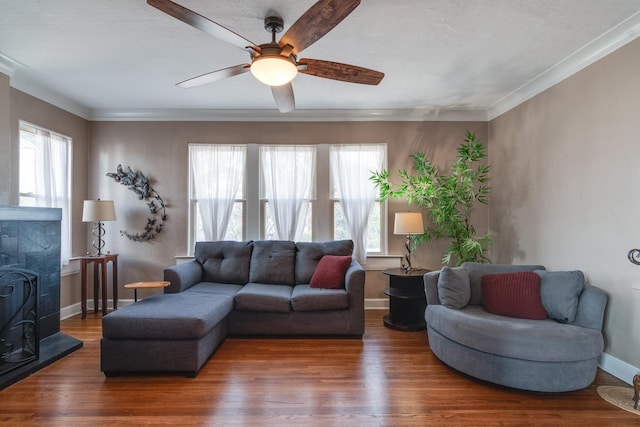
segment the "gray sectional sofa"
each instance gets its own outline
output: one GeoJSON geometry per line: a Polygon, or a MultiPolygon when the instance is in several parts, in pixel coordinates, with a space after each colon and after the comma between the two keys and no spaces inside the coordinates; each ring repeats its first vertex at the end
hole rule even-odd
{"type": "Polygon", "coordinates": [[[546,272],[543,266],[489,265],[466,263],[460,267],[431,272],[424,275],[425,291],[428,305],[425,313],[429,342],[432,351],[443,362],[456,370],[489,382],[520,389],[544,392],[560,392],[585,388],[593,382],[603,347],[602,325],[607,296],[601,289],[585,284],[582,272],[546,272]],[[543,320],[510,317],[490,313],[483,309],[482,279],[484,275],[510,273],[523,271],[535,272],[541,277],[541,299],[549,317],[543,320]]]}
{"type": "Polygon", "coordinates": [[[194,260],[165,269],[164,279],[171,282],[163,294],[154,295],[103,316],[103,337],[101,341],[101,370],[108,376],[129,372],[152,371],[176,371],[194,377],[205,362],[228,335],[340,335],[361,338],[364,332],[364,269],[353,259],[344,275],[344,286],[338,289],[321,289],[310,286],[310,282],[321,259],[326,255],[352,256],[353,242],[348,240],[326,242],[256,241],[235,242],[229,241],[196,243],[194,260]]]}

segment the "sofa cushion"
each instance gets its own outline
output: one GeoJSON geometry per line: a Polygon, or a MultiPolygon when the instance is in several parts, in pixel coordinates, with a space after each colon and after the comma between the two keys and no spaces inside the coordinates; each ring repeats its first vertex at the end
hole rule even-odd
{"type": "Polygon", "coordinates": [[[253,242],[253,249],[249,274],[249,281],[253,283],[288,285],[295,285],[294,269],[295,267],[296,249],[295,243],[290,241],[267,240],[253,242]]]}
{"type": "Polygon", "coordinates": [[[353,240],[335,240],[337,241],[319,242],[296,242],[297,250],[295,268],[295,280],[296,284],[309,284],[319,262],[325,255],[332,255],[341,256],[352,255],[353,251],[353,240]]]}
{"type": "Polygon", "coordinates": [[[464,307],[469,303],[471,292],[469,278],[467,271],[461,267],[451,268],[445,265],[441,270],[439,275],[437,284],[438,292],[438,297],[442,305],[456,309],[460,309],[464,307]]]}
{"type": "Polygon", "coordinates": [[[486,274],[496,274],[523,271],[545,270],[545,267],[540,265],[522,265],[500,264],[484,264],[472,262],[465,262],[461,266],[466,269],[469,275],[471,294],[469,304],[482,305],[482,276],[486,274]]]}
{"type": "Polygon", "coordinates": [[[200,294],[193,292],[181,292],[174,294],[157,294],[116,310],[103,317],[102,328],[104,337],[113,338],[170,339],[198,339],[205,335],[231,312],[233,308],[233,296],[221,294],[214,294],[208,295],[205,302],[200,294]]]}
{"type": "Polygon", "coordinates": [[[249,283],[242,288],[235,296],[235,309],[249,311],[280,312],[285,313],[291,311],[291,304],[292,286],[256,283],[249,283]]]}
{"type": "Polygon", "coordinates": [[[196,242],[194,255],[197,261],[201,263],[203,267],[203,272],[202,281],[223,283],[238,284],[243,285],[249,281],[249,271],[253,246],[251,241],[235,242],[237,241],[209,241],[207,242],[196,242]]]}
{"type": "Polygon", "coordinates": [[[536,272],[541,278],[541,297],[542,303],[550,318],[565,323],[575,321],[578,305],[579,297],[585,286],[583,273],[579,271],[550,272],[542,270],[536,270],[536,272]]]}
{"type": "Polygon", "coordinates": [[[427,305],[425,318],[429,327],[445,337],[464,346],[488,353],[506,357],[543,362],[569,362],[579,360],[587,360],[600,356],[605,345],[600,331],[573,325],[561,324],[550,319],[534,320],[505,317],[485,312],[481,306],[469,305],[461,310],[454,310],[441,305],[427,305]]]}
{"type": "Polygon", "coordinates": [[[320,261],[309,283],[312,288],[339,289],[344,288],[345,284],[345,274],[352,262],[352,256],[350,255],[343,256],[325,255],[320,261]]]}
{"type": "Polygon", "coordinates": [[[326,310],[347,309],[349,306],[349,296],[345,289],[320,289],[314,288],[309,285],[296,285],[293,289],[291,300],[291,304],[294,311],[313,311],[326,310]]]}
{"type": "Polygon", "coordinates": [[[224,283],[206,282],[201,282],[189,288],[186,292],[196,292],[204,294],[221,294],[228,295],[233,297],[239,291],[244,287],[242,285],[228,284],[224,283]]]}
{"type": "Polygon", "coordinates": [[[482,276],[482,284],[483,306],[486,311],[494,314],[512,317],[538,320],[547,319],[547,314],[541,302],[540,284],[541,280],[539,275],[534,272],[514,272],[516,273],[492,274],[482,276]]]}

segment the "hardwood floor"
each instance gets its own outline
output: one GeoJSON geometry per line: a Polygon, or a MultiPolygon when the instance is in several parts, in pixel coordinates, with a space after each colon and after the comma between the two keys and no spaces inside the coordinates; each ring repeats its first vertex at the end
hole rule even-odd
{"type": "Polygon", "coordinates": [[[99,342],[101,335],[101,316],[91,313],[82,321],[79,315],[62,322],[62,331],[85,342],[82,349],[0,392],[0,426],[32,425],[45,426],[219,425],[420,426],[625,426],[640,425],[640,417],[621,410],[599,398],[596,392],[597,385],[624,385],[621,381],[603,372],[598,373],[595,383],[584,390],[560,394],[544,394],[512,390],[473,379],[446,367],[429,350],[426,332],[399,332],[382,327],[384,311],[368,311],[366,315],[366,332],[362,340],[344,339],[228,338],[194,379],[171,375],[140,375],[106,378],[99,370],[99,342]]]}

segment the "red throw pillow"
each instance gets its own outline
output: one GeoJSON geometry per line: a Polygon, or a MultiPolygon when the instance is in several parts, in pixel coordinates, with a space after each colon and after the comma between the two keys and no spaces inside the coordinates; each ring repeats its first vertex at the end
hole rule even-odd
{"type": "Polygon", "coordinates": [[[326,255],[321,258],[311,279],[310,283],[310,287],[315,288],[338,289],[343,288],[345,284],[345,274],[350,265],[352,260],[352,256],[342,256],[326,255]]]}
{"type": "Polygon", "coordinates": [[[514,272],[516,273],[493,274],[482,275],[482,298],[485,311],[495,314],[512,317],[538,320],[547,319],[547,314],[542,304],[541,297],[541,280],[539,275],[534,272],[514,272]]]}

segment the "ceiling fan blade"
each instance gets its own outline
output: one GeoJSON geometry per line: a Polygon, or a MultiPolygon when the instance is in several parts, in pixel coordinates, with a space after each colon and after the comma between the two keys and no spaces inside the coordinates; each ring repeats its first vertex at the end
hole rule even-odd
{"type": "Polygon", "coordinates": [[[201,75],[184,81],[175,85],[184,88],[189,88],[206,84],[245,73],[250,71],[250,64],[242,64],[222,69],[201,75]]]}
{"type": "Polygon", "coordinates": [[[282,37],[279,42],[279,46],[291,45],[294,49],[294,54],[297,54],[321,38],[342,21],[347,16],[360,4],[360,0],[319,0],[300,17],[288,30],[282,37]]]}
{"type": "Polygon", "coordinates": [[[378,85],[383,78],[385,73],[369,69],[352,65],[329,61],[304,58],[297,63],[303,67],[299,67],[299,72],[302,73],[329,79],[361,84],[378,85]]]}
{"type": "Polygon", "coordinates": [[[279,86],[271,86],[272,94],[280,112],[283,113],[292,112],[295,108],[295,102],[293,88],[291,83],[289,83],[279,86]]]}
{"type": "Polygon", "coordinates": [[[170,0],[147,0],[148,4],[198,29],[244,50],[248,47],[256,44],[250,41],[230,30],[212,21],[205,17],[170,0]]]}

